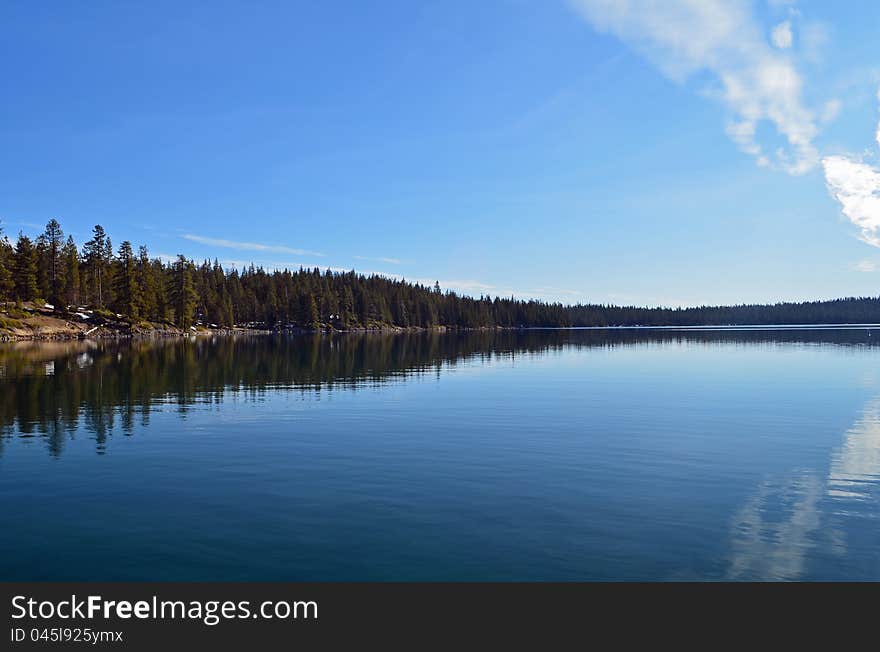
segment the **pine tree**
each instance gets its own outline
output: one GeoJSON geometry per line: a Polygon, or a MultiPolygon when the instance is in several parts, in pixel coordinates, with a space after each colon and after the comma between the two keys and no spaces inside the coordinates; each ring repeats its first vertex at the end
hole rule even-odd
{"type": "Polygon", "coordinates": [[[69,236],[61,254],[64,268],[64,292],[63,290],[64,302],[67,305],[78,305],[80,301],[80,262],[78,250],[72,236],[69,236]]]}
{"type": "Polygon", "coordinates": [[[275,284],[268,278],[265,298],[262,304],[263,310],[263,315],[262,320],[268,327],[274,327],[278,321],[278,299],[275,284]]]}
{"type": "Polygon", "coordinates": [[[51,291],[50,284],[50,268],[48,252],[49,250],[48,243],[45,234],[41,234],[33,242],[35,251],[37,270],[37,296],[45,301],[49,296],[51,291]]]}
{"type": "Polygon", "coordinates": [[[140,318],[142,310],[142,295],[136,272],[136,263],[130,241],[123,241],[119,249],[115,267],[115,274],[113,286],[114,301],[113,308],[117,313],[128,316],[133,322],[140,318]]]}
{"type": "Polygon", "coordinates": [[[31,301],[37,298],[38,291],[37,278],[37,256],[33,242],[21,232],[16,243],[14,258],[14,282],[16,298],[21,301],[31,301]]]}
{"type": "Polygon", "coordinates": [[[232,301],[229,295],[226,295],[224,299],[223,306],[222,318],[219,324],[230,328],[234,326],[234,314],[232,301]]]}
{"type": "Polygon", "coordinates": [[[172,309],[170,303],[170,298],[168,290],[168,270],[160,259],[154,259],[150,261],[152,281],[155,288],[155,299],[156,303],[155,314],[155,320],[165,322],[171,322],[171,315],[172,309]]]}
{"type": "Polygon", "coordinates": [[[351,285],[347,284],[344,287],[340,310],[341,318],[341,326],[344,328],[349,328],[355,325],[357,320],[355,310],[355,300],[351,285]]]}
{"type": "Polygon", "coordinates": [[[140,289],[140,293],[143,315],[146,319],[157,320],[161,318],[158,310],[159,302],[157,294],[158,288],[153,266],[149,258],[148,249],[144,246],[140,246],[136,270],[137,281],[140,289]]]}
{"type": "Polygon", "coordinates": [[[95,225],[93,229],[93,238],[84,245],[83,252],[83,257],[88,275],[89,283],[87,297],[89,302],[100,308],[104,308],[104,290],[107,262],[105,255],[107,241],[105,231],[101,225],[95,225]]]}
{"type": "Polygon", "coordinates": [[[169,292],[171,305],[174,311],[176,325],[184,330],[193,326],[194,314],[198,299],[194,286],[192,271],[193,264],[180,254],[172,268],[169,292]]]}
{"type": "Polygon", "coordinates": [[[9,268],[11,257],[8,253],[6,243],[0,240],[0,300],[4,303],[12,299],[15,286],[12,274],[9,268]]]}
{"type": "Polygon", "coordinates": [[[307,311],[308,309],[306,324],[308,328],[315,329],[320,328],[321,325],[320,320],[320,316],[317,304],[314,295],[309,294],[308,297],[307,311]]]}
{"type": "Polygon", "coordinates": [[[64,299],[65,275],[66,269],[62,257],[62,249],[64,245],[63,232],[57,220],[53,218],[47,223],[43,237],[45,244],[45,250],[47,274],[47,295],[50,303],[59,307],[63,307],[64,299]]]}
{"type": "Polygon", "coordinates": [[[114,264],[114,257],[111,239],[107,236],[104,246],[103,259],[105,263],[105,280],[103,290],[104,295],[103,300],[105,305],[110,306],[115,303],[112,273],[114,264]]]}
{"type": "Polygon", "coordinates": [[[3,228],[0,224],[0,301],[6,302],[14,297],[14,290],[15,286],[11,269],[13,251],[7,237],[3,235],[3,228]]]}

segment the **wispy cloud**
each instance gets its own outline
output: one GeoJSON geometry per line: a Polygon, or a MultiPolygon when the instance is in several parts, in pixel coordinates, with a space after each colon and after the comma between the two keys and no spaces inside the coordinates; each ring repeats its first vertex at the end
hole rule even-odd
{"type": "Polygon", "coordinates": [[[570,0],[579,13],[598,30],[615,35],[643,55],[669,77],[681,83],[698,72],[709,72],[721,87],[713,93],[727,108],[731,115],[726,132],[742,151],[754,157],[760,166],[774,165],[792,174],[803,174],[814,168],[820,157],[813,143],[818,131],[815,115],[802,101],[802,82],[790,49],[793,39],[790,22],[777,26],[777,33],[770,39],[753,10],[753,3],[746,0],[570,0]],[[787,145],[772,149],[758,141],[759,124],[767,122],[772,125],[787,145]],[[771,47],[770,40],[776,42],[778,49],[771,47]]]}
{"type": "MultiPolygon", "coordinates": [[[[880,170],[864,162],[862,158],[839,155],[825,157],[822,161],[827,186],[833,197],[840,203],[842,214],[860,229],[859,238],[865,242],[876,247],[880,247],[880,170]]],[[[874,137],[880,146],[880,122],[874,137]]],[[[878,101],[880,101],[880,91],[878,91],[878,101]]]]}
{"type": "Polygon", "coordinates": [[[378,257],[358,256],[354,256],[355,259],[359,260],[379,262],[398,265],[403,263],[403,261],[399,259],[391,257],[378,257]]]}
{"type": "Polygon", "coordinates": [[[33,222],[25,221],[11,221],[6,224],[27,227],[31,229],[35,229],[41,231],[45,228],[45,224],[41,224],[33,222]]]}
{"type": "Polygon", "coordinates": [[[791,48],[793,41],[793,36],[791,22],[789,21],[784,21],[773,28],[771,35],[771,40],[776,47],[780,49],[786,49],[791,48]]]}
{"type": "MultiPolygon", "coordinates": [[[[471,293],[477,292],[482,293],[488,293],[492,290],[496,289],[495,285],[490,284],[483,282],[469,279],[465,280],[446,280],[440,279],[439,281],[441,288],[447,288],[462,292],[471,293]]],[[[417,282],[427,285],[435,283],[429,279],[419,279],[417,282]]]]}
{"type": "Polygon", "coordinates": [[[184,234],[182,238],[198,243],[218,247],[228,248],[240,250],[246,250],[292,254],[297,255],[324,257],[324,253],[278,245],[272,245],[259,243],[236,241],[191,234],[184,234]]]}
{"type": "Polygon", "coordinates": [[[391,273],[378,271],[363,272],[367,275],[376,275],[397,280],[402,280],[430,287],[436,283],[440,284],[442,290],[452,290],[459,293],[472,294],[476,293],[485,294],[496,289],[495,285],[472,279],[450,279],[419,277],[412,277],[395,273],[391,273]]]}
{"type": "MultiPolygon", "coordinates": [[[[410,276],[388,271],[355,269],[356,273],[366,276],[379,276],[400,281],[404,280],[410,283],[415,283],[431,288],[438,281],[443,292],[450,290],[462,295],[473,296],[493,296],[508,297],[513,296],[519,299],[538,299],[571,303],[583,300],[585,294],[579,291],[548,286],[525,289],[512,289],[473,279],[446,279],[438,277],[410,276]]],[[[277,271],[319,268],[322,271],[345,273],[351,272],[353,268],[301,262],[258,259],[239,259],[219,258],[219,264],[225,269],[244,269],[252,265],[270,272],[277,271]]],[[[165,253],[153,253],[152,257],[157,258],[167,264],[174,264],[179,256],[165,253]]],[[[199,257],[185,256],[189,259],[200,261],[199,257]]]]}
{"type": "Polygon", "coordinates": [[[554,302],[572,303],[574,302],[583,301],[586,297],[585,293],[581,291],[549,286],[542,286],[533,288],[500,290],[497,294],[500,296],[508,297],[512,296],[518,299],[539,299],[554,302]]]}
{"type": "Polygon", "coordinates": [[[803,22],[799,27],[799,51],[805,60],[811,62],[818,62],[822,60],[823,56],[823,52],[829,40],[828,28],[824,24],[819,22],[812,21],[808,22],[803,22]]]}
{"type": "Polygon", "coordinates": [[[822,123],[829,123],[834,121],[839,115],[842,108],[842,102],[838,99],[832,99],[827,102],[823,108],[820,119],[822,123]]]}
{"type": "Polygon", "coordinates": [[[865,273],[870,273],[878,271],[878,264],[874,261],[866,260],[862,260],[855,264],[854,264],[853,268],[857,271],[865,273]]]}
{"type": "Polygon", "coordinates": [[[324,264],[320,265],[313,263],[290,261],[276,261],[260,259],[227,259],[219,259],[220,265],[226,269],[234,268],[239,270],[250,267],[252,265],[257,268],[262,268],[269,272],[286,270],[295,271],[301,268],[311,270],[317,267],[323,271],[329,270],[335,272],[350,272],[350,268],[337,267],[324,264]]]}
{"type": "MultiPolygon", "coordinates": [[[[198,263],[206,259],[210,261],[217,260],[221,267],[225,269],[244,269],[252,265],[270,272],[287,270],[294,271],[300,268],[307,269],[313,269],[317,267],[322,270],[330,270],[336,272],[349,272],[350,268],[333,267],[326,265],[317,265],[313,262],[269,260],[256,258],[222,258],[214,256],[195,256],[187,254],[181,254],[188,260],[192,260],[198,263]]],[[[157,258],[167,264],[174,264],[179,256],[166,253],[151,253],[151,258],[157,258]]]]}
{"type": "MultiPolygon", "coordinates": [[[[394,272],[355,268],[355,272],[368,276],[373,275],[420,284],[432,288],[437,281],[444,292],[450,290],[459,294],[471,296],[488,295],[506,297],[514,296],[519,299],[541,299],[551,301],[575,302],[583,299],[585,295],[579,291],[547,286],[524,289],[512,289],[476,279],[458,278],[427,277],[419,274],[405,275],[398,272],[394,272]]],[[[317,268],[342,273],[352,271],[352,267],[344,267],[295,261],[273,260],[260,257],[250,258],[220,258],[219,262],[222,267],[240,269],[253,265],[269,271],[277,271],[317,268]]],[[[324,255],[319,253],[279,246],[234,241],[191,234],[184,234],[181,238],[202,244],[233,249],[275,253],[293,253],[299,255],[324,255]]],[[[356,260],[381,262],[389,264],[403,264],[403,260],[390,257],[353,256],[356,260]]],[[[178,256],[163,253],[153,255],[166,263],[174,263],[178,256]]],[[[186,256],[195,260],[200,260],[200,256],[186,256]]]]}
{"type": "Polygon", "coordinates": [[[482,295],[486,296],[513,297],[520,299],[539,299],[549,301],[557,301],[568,303],[583,301],[586,295],[580,291],[548,286],[522,289],[511,288],[473,279],[452,279],[417,277],[410,277],[395,273],[376,271],[367,271],[366,275],[376,275],[397,280],[404,280],[431,288],[435,283],[439,283],[442,291],[452,290],[457,293],[472,296],[482,295]]]}

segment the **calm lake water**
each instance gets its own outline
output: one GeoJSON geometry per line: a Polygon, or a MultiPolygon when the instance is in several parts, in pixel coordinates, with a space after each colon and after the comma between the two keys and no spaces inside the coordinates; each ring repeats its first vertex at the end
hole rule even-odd
{"type": "Polygon", "coordinates": [[[0,533],[0,580],[787,580],[880,579],[880,330],[706,331],[542,331],[440,335],[263,336],[138,343],[23,343],[0,345],[0,490],[4,520],[0,533]]]}

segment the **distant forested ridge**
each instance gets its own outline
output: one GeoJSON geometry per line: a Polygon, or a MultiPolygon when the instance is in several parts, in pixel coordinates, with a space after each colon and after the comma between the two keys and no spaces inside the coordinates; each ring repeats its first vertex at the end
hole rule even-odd
{"type": "Polygon", "coordinates": [[[71,237],[65,238],[60,224],[53,218],[39,237],[32,239],[22,233],[12,243],[7,236],[0,237],[0,302],[47,302],[61,313],[82,307],[118,313],[133,323],[143,321],[172,324],[184,330],[196,324],[230,327],[234,325],[277,329],[290,328],[309,330],[395,327],[412,328],[570,327],[575,326],[690,326],[694,325],[880,323],[880,297],[869,297],[768,305],[707,306],[670,309],[587,304],[570,305],[509,297],[463,296],[441,288],[374,275],[304,269],[280,271],[251,266],[241,269],[223,269],[217,260],[198,263],[181,256],[170,262],[151,257],[146,248],[123,241],[116,249],[100,224],[94,227],[91,238],[80,247],[71,237]]]}

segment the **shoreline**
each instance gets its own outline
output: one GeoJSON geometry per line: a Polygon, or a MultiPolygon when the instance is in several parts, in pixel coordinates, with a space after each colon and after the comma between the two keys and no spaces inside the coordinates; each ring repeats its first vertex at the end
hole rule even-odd
{"type": "Polygon", "coordinates": [[[142,321],[131,323],[123,316],[106,312],[57,313],[48,306],[41,308],[31,305],[21,308],[0,310],[0,342],[36,341],[115,340],[133,339],[137,340],[168,339],[187,337],[252,335],[283,335],[428,333],[551,330],[597,330],[618,331],[631,330],[682,331],[784,330],[853,329],[878,329],[880,324],[839,322],[772,324],[725,324],[573,326],[567,327],[537,326],[496,326],[470,327],[437,325],[429,327],[386,324],[344,329],[327,324],[315,329],[293,326],[274,328],[261,328],[259,324],[228,327],[199,324],[184,330],[169,323],[142,321]]]}
{"type": "Polygon", "coordinates": [[[168,339],[188,337],[252,335],[295,335],[393,333],[445,332],[463,332],[509,330],[522,330],[514,327],[490,327],[468,328],[440,326],[432,327],[402,327],[393,325],[344,329],[328,327],[314,329],[298,328],[265,329],[240,327],[226,328],[209,328],[201,327],[189,331],[168,325],[153,325],[149,328],[119,324],[92,326],[79,322],[73,322],[59,317],[43,315],[41,323],[27,323],[34,320],[23,320],[17,328],[0,331],[0,342],[38,341],[117,340],[131,339],[135,340],[168,339]],[[58,323],[45,324],[48,319],[58,323]]]}
{"type": "Polygon", "coordinates": [[[820,324],[784,324],[700,325],[678,326],[674,325],[638,326],[509,327],[503,326],[467,328],[463,327],[402,327],[392,326],[344,329],[327,328],[317,329],[290,328],[284,329],[229,328],[201,329],[187,332],[177,328],[156,329],[152,330],[140,329],[128,331],[102,328],[100,332],[87,335],[79,329],[69,331],[45,333],[36,332],[28,334],[0,332],[0,343],[52,341],[149,340],[220,336],[229,337],[249,335],[321,335],[374,334],[435,333],[509,331],[640,331],[693,332],[780,331],[833,330],[880,330],[880,324],[872,323],[861,324],[849,323],[824,323],[820,324]]]}

